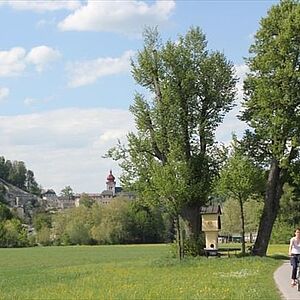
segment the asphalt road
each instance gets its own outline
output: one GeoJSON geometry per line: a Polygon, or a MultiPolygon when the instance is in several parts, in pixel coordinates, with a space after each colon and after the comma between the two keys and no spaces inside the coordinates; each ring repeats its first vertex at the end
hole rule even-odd
{"type": "Polygon", "coordinates": [[[297,291],[297,287],[291,287],[290,282],[291,284],[291,266],[289,261],[284,261],[284,263],[275,271],[274,276],[275,281],[282,296],[282,299],[291,300],[300,300],[300,292],[297,291]]]}

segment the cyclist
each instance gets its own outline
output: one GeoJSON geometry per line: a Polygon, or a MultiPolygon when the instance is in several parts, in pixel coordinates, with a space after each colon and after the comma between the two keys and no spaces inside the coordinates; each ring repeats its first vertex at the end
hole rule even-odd
{"type": "Polygon", "coordinates": [[[297,275],[297,272],[298,262],[300,259],[300,228],[296,228],[295,232],[295,236],[290,239],[289,251],[289,255],[291,258],[292,271],[291,280],[292,278],[291,285],[292,287],[296,285],[297,283],[297,278],[296,280],[297,275]]]}

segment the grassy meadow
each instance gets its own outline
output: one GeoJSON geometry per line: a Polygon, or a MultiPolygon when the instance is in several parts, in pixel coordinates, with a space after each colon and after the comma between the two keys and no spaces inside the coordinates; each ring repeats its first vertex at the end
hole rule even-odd
{"type": "Polygon", "coordinates": [[[238,258],[234,257],[209,258],[201,257],[184,259],[181,263],[170,255],[170,246],[164,245],[137,245],[119,246],[85,246],[63,247],[45,247],[10,249],[0,249],[0,299],[161,299],[280,299],[273,280],[273,273],[282,262],[279,258],[287,253],[287,245],[269,247],[269,253],[276,256],[263,258],[253,257],[238,258]]]}

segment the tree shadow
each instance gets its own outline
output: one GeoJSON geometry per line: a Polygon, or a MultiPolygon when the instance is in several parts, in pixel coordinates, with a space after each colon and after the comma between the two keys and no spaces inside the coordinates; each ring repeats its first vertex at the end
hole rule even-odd
{"type": "Polygon", "coordinates": [[[274,255],[267,256],[267,257],[277,260],[289,260],[289,256],[288,255],[280,254],[272,254],[274,255]]]}

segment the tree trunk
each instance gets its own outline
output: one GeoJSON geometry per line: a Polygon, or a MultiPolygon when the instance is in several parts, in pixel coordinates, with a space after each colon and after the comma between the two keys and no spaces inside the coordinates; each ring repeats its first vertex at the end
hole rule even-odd
{"type": "Polygon", "coordinates": [[[280,200],[283,190],[282,191],[284,181],[283,178],[283,170],[279,167],[279,163],[276,159],[272,159],[271,168],[269,174],[267,184],[265,199],[262,216],[261,217],[257,237],[253,249],[253,255],[261,256],[265,256],[266,254],[273,226],[276,219],[280,204],[280,200]]]}
{"type": "Polygon", "coordinates": [[[176,222],[177,239],[177,243],[178,257],[181,261],[184,256],[183,246],[182,235],[180,223],[180,217],[178,214],[176,217],[175,223],[176,222]]]}
{"type": "Polygon", "coordinates": [[[187,206],[183,209],[182,214],[182,218],[186,221],[188,222],[191,235],[196,239],[199,238],[201,231],[202,228],[200,212],[200,206],[198,205],[194,205],[196,206],[187,206]]]}
{"type": "Polygon", "coordinates": [[[239,201],[240,206],[241,220],[241,224],[242,230],[241,234],[242,250],[242,255],[245,255],[245,228],[244,211],[243,202],[240,198],[239,201]]]}

